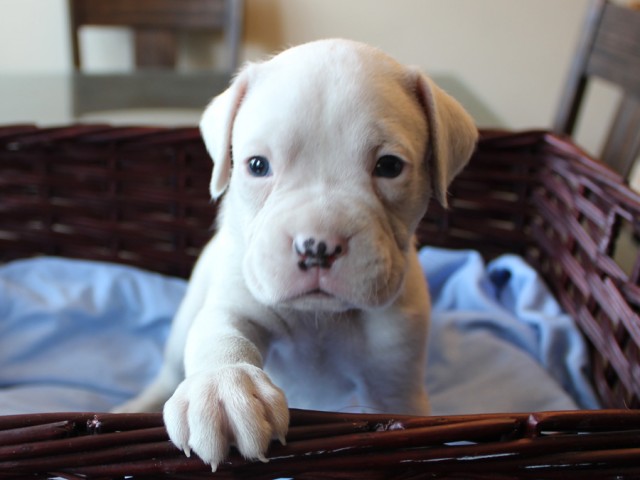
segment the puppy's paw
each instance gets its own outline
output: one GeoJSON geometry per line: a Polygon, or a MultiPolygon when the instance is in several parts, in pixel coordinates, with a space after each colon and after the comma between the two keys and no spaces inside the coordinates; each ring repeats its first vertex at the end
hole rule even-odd
{"type": "Polygon", "coordinates": [[[223,367],[212,372],[197,373],[185,379],[166,403],[164,409],[164,419],[169,436],[173,443],[189,456],[192,450],[215,471],[227,454],[230,446],[234,444],[245,458],[266,461],[265,453],[271,440],[277,438],[283,443],[288,428],[289,413],[284,393],[272,383],[264,371],[252,365],[243,364],[223,367]]]}

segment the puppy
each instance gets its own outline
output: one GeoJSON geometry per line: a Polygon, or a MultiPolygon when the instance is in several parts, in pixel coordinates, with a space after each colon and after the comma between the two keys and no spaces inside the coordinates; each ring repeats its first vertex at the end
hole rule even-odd
{"type": "Polygon", "coordinates": [[[214,200],[222,197],[216,234],[197,261],[185,298],[175,318],[166,351],[166,361],[157,379],[140,395],[118,411],[146,411],[164,408],[164,418],[171,440],[188,455],[193,451],[215,470],[233,444],[246,458],[263,460],[271,439],[284,440],[289,421],[288,407],[334,410],[352,409],[423,415],[430,411],[424,384],[426,347],[430,302],[412,236],[432,196],[445,206],[447,186],[468,161],[478,137],[473,121],[458,103],[417,70],[403,66],[373,47],[346,40],[323,40],[289,49],[263,63],[246,65],[226,91],[214,99],[202,115],[201,132],[214,164],[210,187],[214,200]]]}

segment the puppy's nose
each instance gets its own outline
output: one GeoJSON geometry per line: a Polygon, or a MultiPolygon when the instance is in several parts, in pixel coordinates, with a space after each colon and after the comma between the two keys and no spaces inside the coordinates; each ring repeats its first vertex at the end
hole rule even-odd
{"type": "Polygon", "coordinates": [[[329,269],[333,264],[337,258],[345,254],[347,249],[347,243],[346,239],[337,237],[333,238],[328,237],[320,238],[304,235],[299,235],[294,240],[294,248],[299,260],[298,263],[299,268],[304,271],[314,267],[329,269]]]}

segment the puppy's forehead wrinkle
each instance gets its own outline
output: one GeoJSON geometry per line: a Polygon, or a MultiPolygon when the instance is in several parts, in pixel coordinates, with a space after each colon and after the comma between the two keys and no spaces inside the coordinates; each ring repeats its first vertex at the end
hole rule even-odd
{"type": "MultiPolygon", "coordinates": [[[[259,90],[267,90],[274,94],[278,94],[278,101],[289,103],[293,101],[305,108],[299,112],[298,121],[304,120],[313,108],[327,103],[351,104],[361,109],[375,102],[376,93],[399,87],[406,90],[408,87],[406,69],[380,53],[373,58],[368,53],[367,48],[355,48],[350,42],[348,49],[335,44],[331,49],[319,51],[302,46],[285,52],[258,66],[248,90],[248,97],[252,97],[259,90]],[[365,84],[370,88],[362,88],[365,84]]],[[[278,107],[279,112],[286,109],[278,107]]]]}
{"type": "Polygon", "coordinates": [[[367,48],[346,48],[338,41],[331,50],[331,54],[305,53],[305,49],[295,49],[260,65],[239,112],[234,131],[234,143],[246,144],[266,142],[276,157],[274,161],[286,162],[281,166],[286,169],[292,160],[321,162],[334,170],[326,173],[342,176],[347,172],[336,167],[351,160],[375,155],[376,151],[386,145],[395,154],[418,160],[425,142],[426,121],[414,93],[410,91],[407,70],[385,57],[369,59],[367,48]],[[277,99],[278,108],[274,108],[273,99],[277,99]],[[416,114],[407,116],[408,111],[416,114]]]}

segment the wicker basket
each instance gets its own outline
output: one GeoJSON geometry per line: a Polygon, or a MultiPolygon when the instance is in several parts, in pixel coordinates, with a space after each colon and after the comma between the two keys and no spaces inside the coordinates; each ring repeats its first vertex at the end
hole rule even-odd
{"type": "MultiPolygon", "coordinates": [[[[451,208],[446,212],[434,203],[417,231],[420,244],[480,250],[488,259],[506,251],[523,255],[544,277],[563,306],[577,320],[592,350],[593,382],[604,406],[615,410],[436,417],[408,417],[322,413],[293,410],[287,447],[272,445],[269,464],[252,464],[234,454],[215,474],[220,478],[428,478],[640,478],[640,411],[631,410],[640,407],[640,256],[635,251],[630,260],[618,261],[624,236],[640,237],[640,198],[625,186],[620,177],[564,139],[545,132],[507,133],[485,131],[471,165],[451,185],[451,208]]],[[[43,254],[118,262],[185,277],[210,234],[216,212],[207,195],[211,164],[196,129],[122,128],[95,125],[48,129],[25,126],[0,127],[0,261],[43,254]]],[[[0,478],[78,478],[149,477],[197,478],[212,475],[198,458],[188,459],[169,443],[159,414],[128,415],[68,413],[0,417],[0,478]]]]}

